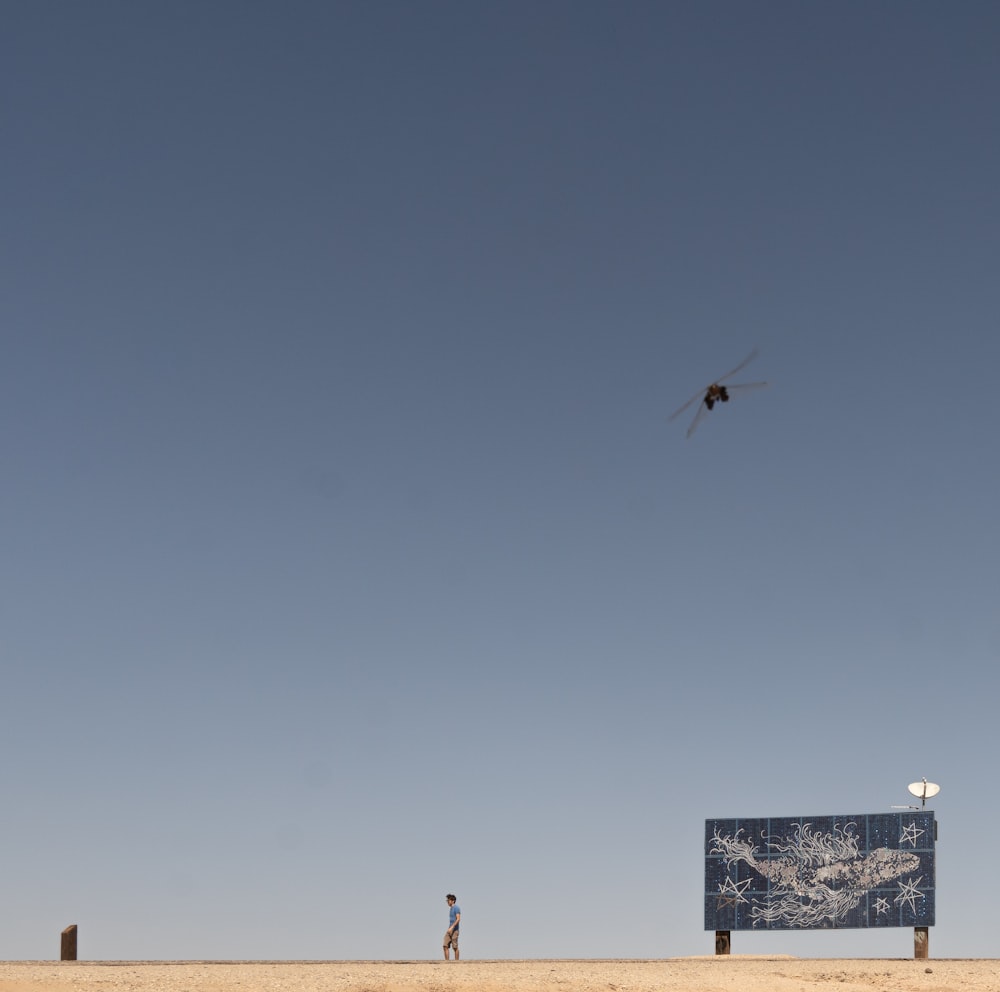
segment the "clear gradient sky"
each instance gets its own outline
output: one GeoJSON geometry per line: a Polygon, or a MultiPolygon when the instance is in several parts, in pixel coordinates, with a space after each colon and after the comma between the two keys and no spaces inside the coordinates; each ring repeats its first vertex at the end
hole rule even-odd
{"type": "MultiPolygon", "coordinates": [[[[713,952],[702,914],[704,818],[886,811],[923,775],[940,784],[936,957],[995,955],[997,715],[1000,300],[1000,8],[994,3],[192,2],[8,0],[0,34],[0,317],[2,885],[2,958],[57,958],[60,929],[79,924],[81,958],[438,958],[450,892],[460,897],[465,957],[659,957],[713,952]],[[771,384],[710,414],[690,442],[671,410],[759,346],[761,356],[739,377],[771,384]]],[[[910,957],[913,931],[734,934],[733,952],[910,957]]]]}

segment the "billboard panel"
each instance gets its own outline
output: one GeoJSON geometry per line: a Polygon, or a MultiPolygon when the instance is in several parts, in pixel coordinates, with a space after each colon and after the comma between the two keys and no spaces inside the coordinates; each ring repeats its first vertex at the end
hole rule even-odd
{"type": "Polygon", "coordinates": [[[935,825],[932,811],[849,815],[715,819],[705,820],[705,930],[752,930],[902,927],[926,927],[935,923],[935,825]]]}

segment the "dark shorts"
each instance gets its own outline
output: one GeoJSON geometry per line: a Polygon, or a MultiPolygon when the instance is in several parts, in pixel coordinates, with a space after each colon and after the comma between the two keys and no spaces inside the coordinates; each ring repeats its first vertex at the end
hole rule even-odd
{"type": "Polygon", "coordinates": [[[458,949],[459,933],[458,929],[450,931],[446,931],[444,936],[443,945],[446,949],[450,947],[457,951],[458,949]]]}

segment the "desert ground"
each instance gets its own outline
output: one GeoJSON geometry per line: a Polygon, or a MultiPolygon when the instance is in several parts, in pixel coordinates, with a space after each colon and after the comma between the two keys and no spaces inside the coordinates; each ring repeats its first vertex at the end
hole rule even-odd
{"type": "Polygon", "coordinates": [[[814,959],[730,955],[656,960],[571,960],[262,962],[0,962],[0,992],[251,992],[765,992],[814,992],[831,988],[844,992],[998,992],[1000,988],[1000,960],[814,959]]]}

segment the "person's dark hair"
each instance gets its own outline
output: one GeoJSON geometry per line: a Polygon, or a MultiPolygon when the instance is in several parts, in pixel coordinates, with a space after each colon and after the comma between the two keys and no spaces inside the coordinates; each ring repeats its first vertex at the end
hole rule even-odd
{"type": "Polygon", "coordinates": [[[455,901],[457,902],[457,897],[453,894],[450,893],[446,895],[446,900],[455,901]]]}

